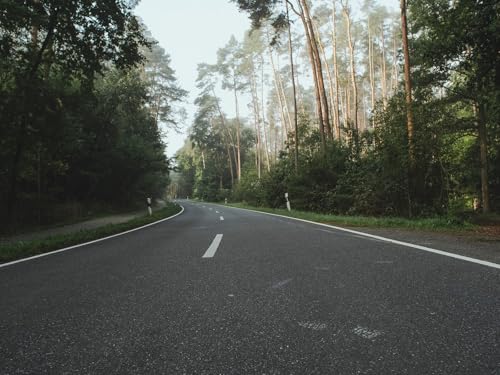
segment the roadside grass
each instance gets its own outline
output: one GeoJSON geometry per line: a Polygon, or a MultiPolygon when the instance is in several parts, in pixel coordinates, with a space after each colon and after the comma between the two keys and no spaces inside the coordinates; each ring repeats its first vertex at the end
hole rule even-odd
{"type": "Polygon", "coordinates": [[[277,214],[326,224],[356,227],[389,228],[395,228],[438,231],[463,231],[474,230],[476,226],[467,221],[454,218],[443,217],[410,219],[397,217],[378,217],[356,216],[335,215],[293,210],[289,212],[285,209],[275,209],[264,207],[256,207],[247,205],[243,203],[229,203],[228,206],[250,209],[258,211],[277,214]]]}
{"type": "Polygon", "coordinates": [[[40,254],[98,239],[139,227],[173,215],[179,212],[182,208],[178,205],[173,203],[167,203],[166,207],[160,209],[156,211],[150,216],[149,215],[138,217],[124,223],[116,224],[110,224],[91,230],[82,230],[74,233],[51,236],[41,239],[26,241],[9,242],[0,244],[0,263],[4,263],[10,261],[40,254]]]}

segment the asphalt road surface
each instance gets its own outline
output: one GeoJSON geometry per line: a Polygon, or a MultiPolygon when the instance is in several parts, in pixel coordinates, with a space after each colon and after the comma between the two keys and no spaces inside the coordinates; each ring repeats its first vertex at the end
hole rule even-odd
{"type": "Polygon", "coordinates": [[[426,374],[500,374],[500,269],[297,221],[210,204],[184,202],[185,212],[169,221],[104,241],[48,256],[0,268],[0,374],[426,374]]]}

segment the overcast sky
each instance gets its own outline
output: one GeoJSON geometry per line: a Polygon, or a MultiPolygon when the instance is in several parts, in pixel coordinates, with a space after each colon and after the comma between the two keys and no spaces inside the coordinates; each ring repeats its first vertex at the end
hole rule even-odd
{"type": "MultiPolygon", "coordinates": [[[[196,108],[192,104],[197,94],[197,90],[195,85],[197,64],[202,62],[215,63],[217,50],[225,45],[233,33],[240,42],[250,24],[246,14],[240,13],[236,5],[227,0],[141,0],[135,11],[141,18],[151,32],[153,36],[171,57],[172,67],[175,71],[181,87],[190,92],[185,107],[189,116],[183,129],[187,130],[196,108]]],[[[167,144],[167,156],[173,156],[178,149],[182,147],[186,134],[177,134],[172,131],[168,133],[167,144]]],[[[222,100],[223,109],[230,117],[235,115],[231,97],[228,93],[222,100]]],[[[393,9],[398,6],[399,0],[384,0],[380,2],[393,9]]],[[[358,1],[351,1],[352,8],[356,7],[358,1]]]]}

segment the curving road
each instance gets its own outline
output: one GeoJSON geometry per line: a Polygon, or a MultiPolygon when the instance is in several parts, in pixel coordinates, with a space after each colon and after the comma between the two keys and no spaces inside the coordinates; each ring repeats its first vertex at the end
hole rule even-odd
{"type": "Polygon", "coordinates": [[[303,222],[210,204],[182,201],[185,212],[172,220],[104,241],[48,256],[0,268],[0,374],[398,374],[500,374],[500,269],[303,222]]]}

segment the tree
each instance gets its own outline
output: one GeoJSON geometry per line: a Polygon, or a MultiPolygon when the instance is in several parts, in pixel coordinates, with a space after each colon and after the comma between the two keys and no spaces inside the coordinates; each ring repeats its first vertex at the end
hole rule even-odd
{"type": "Polygon", "coordinates": [[[421,0],[410,2],[411,28],[413,33],[418,36],[414,42],[416,76],[421,82],[421,87],[425,89],[431,87],[444,91],[452,102],[466,102],[472,116],[479,147],[481,197],[483,211],[488,212],[490,208],[488,166],[488,134],[499,123],[500,83],[500,55],[499,51],[500,39],[498,31],[500,27],[497,2],[492,0],[480,2],[465,0],[450,2],[442,0],[433,2],[421,0]]]}
{"type": "Polygon", "coordinates": [[[143,65],[144,73],[148,91],[151,113],[154,119],[157,127],[162,123],[178,131],[179,129],[179,115],[182,115],[182,111],[174,106],[180,103],[187,94],[187,92],[178,86],[174,71],[171,67],[171,57],[150,37],[148,37],[151,48],[145,48],[143,52],[145,59],[143,65]]]}
{"type": "Polygon", "coordinates": [[[132,66],[141,61],[140,47],[147,44],[141,32],[137,20],[133,14],[131,4],[125,1],[111,0],[96,2],[83,2],[74,0],[28,1],[19,2],[8,0],[0,3],[0,53],[10,71],[11,100],[3,107],[16,110],[7,116],[10,125],[13,129],[11,138],[12,156],[8,166],[9,184],[7,203],[8,216],[11,216],[17,197],[17,184],[20,171],[19,167],[32,134],[34,115],[37,109],[31,105],[36,102],[36,93],[44,89],[43,82],[56,70],[66,76],[77,75],[85,77],[90,80],[98,73],[102,72],[106,63],[112,63],[121,68],[132,66]]]}
{"type": "MultiPolygon", "coordinates": [[[[329,118],[329,114],[328,99],[326,93],[324,82],[322,64],[316,37],[311,17],[309,6],[306,0],[298,0],[298,9],[289,1],[285,2],[301,20],[305,31],[311,67],[313,71],[313,80],[315,84],[317,113],[322,140],[323,148],[326,146],[326,138],[331,138],[331,126],[329,118]]],[[[237,0],[232,0],[237,3],[241,10],[248,12],[253,26],[259,28],[264,20],[271,20],[272,25],[279,29],[285,26],[289,20],[286,15],[286,9],[278,9],[280,2],[276,0],[261,1],[237,0]]]]}
{"type": "Polygon", "coordinates": [[[401,14],[401,19],[402,35],[404,58],[405,89],[407,123],[408,145],[410,165],[410,169],[414,168],[415,161],[414,132],[414,123],[412,107],[412,94],[411,71],[410,56],[409,52],[406,7],[406,0],[400,0],[401,14]]]}
{"type": "Polygon", "coordinates": [[[239,45],[235,37],[232,35],[229,41],[224,48],[218,50],[217,55],[217,68],[222,77],[222,88],[227,89],[232,91],[234,95],[235,106],[237,127],[236,136],[236,146],[237,156],[236,160],[237,180],[240,181],[241,177],[241,154],[240,139],[241,129],[238,98],[238,92],[244,89],[246,85],[241,79],[240,64],[241,66],[241,54],[239,45]]]}

